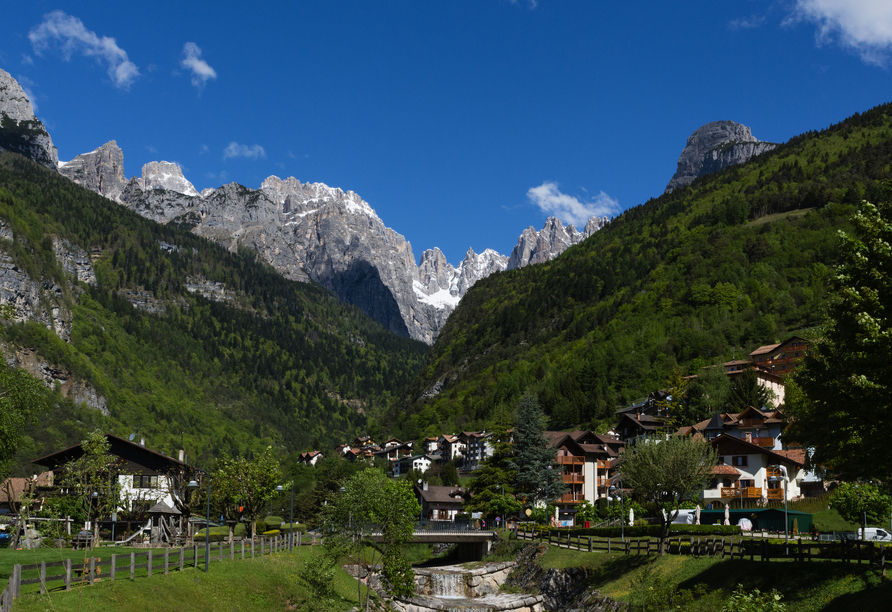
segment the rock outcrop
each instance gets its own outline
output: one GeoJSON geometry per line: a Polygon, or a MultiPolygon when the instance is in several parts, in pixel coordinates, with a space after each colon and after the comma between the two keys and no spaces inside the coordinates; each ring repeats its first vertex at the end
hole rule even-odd
{"type": "Polygon", "coordinates": [[[752,134],[750,128],[732,121],[718,121],[706,124],[697,130],[688,138],[687,143],[678,161],[677,171],[666,187],[667,193],[679,187],[686,186],[698,177],[719,171],[732,165],[744,163],[754,156],[776,148],[776,144],[757,140],[752,134]]]}
{"type": "Polygon", "coordinates": [[[58,152],[44,126],[34,115],[33,106],[19,83],[8,73],[0,68],[0,149],[18,153],[55,171],[58,163],[58,152]]]}
{"type": "Polygon", "coordinates": [[[160,189],[172,191],[186,195],[193,196],[198,196],[199,194],[192,184],[184,176],[180,167],[176,164],[164,161],[158,162],[151,162],[143,166],[141,187],[143,190],[160,189]]]}
{"type": "Polygon", "coordinates": [[[560,220],[554,217],[549,217],[541,231],[537,231],[531,226],[524,230],[518,240],[507,263],[507,269],[513,269],[546,262],[560,255],[563,251],[587,238],[609,222],[608,217],[591,217],[582,232],[577,231],[573,224],[564,227],[560,220]]]}
{"type": "Polygon", "coordinates": [[[124,172],[124,154],[114,139],[91,152],[79,155],[69,162],[58,162],[58,168],[59,172],[73,181],[114,201],[119,201],[120,194],[127,183],[124,172]]]}

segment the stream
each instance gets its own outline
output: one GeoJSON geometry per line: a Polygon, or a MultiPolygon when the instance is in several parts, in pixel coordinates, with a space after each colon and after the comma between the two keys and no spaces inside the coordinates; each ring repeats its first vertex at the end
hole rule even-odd
{"type": "Polygon", "coordinates": [[[458,565],[415,570],[416,578],[416,595],[412,599],[393,602],[394,608],[407,612],[428,612],[432,610],[454,612],[469,610],[478,611],[494,611],[539,612],[543,610],[542,597],[538,595],[501,593],[498,588],[503,584],[514,563],[490,563],[469,569],[458,565]]]}

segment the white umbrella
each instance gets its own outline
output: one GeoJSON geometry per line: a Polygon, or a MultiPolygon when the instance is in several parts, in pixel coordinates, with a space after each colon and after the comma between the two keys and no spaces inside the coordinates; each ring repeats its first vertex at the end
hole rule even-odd
{"type": "Polygon", "coordinates": [[[630,508],[629,519],[629,525],[632,526],[634,525],[634,510],[630,508]]]}
{"type": "Polygon", "coordinates": [[[700,516],[701,510],[699,504],[696,506],[695,513],[695,523],[696,525],[700,525],[700,516]]]}
{"type": "Polygon", "coordinates": [[[729,506],[726,502],[725,506],[724,517],[724,525],[730,525],[730,515],[729,506]]]}
{"type": "Polygon", "coordinates": [[[751,521],[746,518],[741,518],[738,522],[738,526],[740,526],[741,530],[746,532],[751,531],[753,526],[751,521]]]}

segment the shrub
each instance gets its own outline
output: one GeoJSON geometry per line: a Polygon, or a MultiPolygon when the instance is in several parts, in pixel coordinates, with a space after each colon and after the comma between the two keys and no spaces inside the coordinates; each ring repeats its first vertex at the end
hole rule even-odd
{"type": "Polygon", "coordinates": [[[268,526],[264,520],[258,520],[255,525],[255,533],[261,534],[268,530],[268,526]]]}
{"type": "Polygon", "coordinates": [[[282,523],[279,528],[281,532],[285,533],[286,532],[302,533],[302,534],[306,533],[307,529],[307,524],[295,523],[294,522],[293,527],[291,523],[282,523]]]}
{"type": "Polygon", "coordinates": [[[263,536],[275,536],[280,535],[280,530],[278,529],[271,529],[273,530],[269,530],[262,533],[263,536]]]}
{"type": "Polygon", "coordinates": [[[278,528],[283,522],[283,518],[275,516],[268,516],[263,519],[263,522],[267,525],[267,529],[273,529],[278,528]]]}

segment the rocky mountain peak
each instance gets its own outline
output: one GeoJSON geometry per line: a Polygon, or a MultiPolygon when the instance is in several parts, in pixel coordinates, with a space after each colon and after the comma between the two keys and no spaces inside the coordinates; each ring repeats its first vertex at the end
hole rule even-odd
{"type": "Polygon", "coordinates": [[[585,232],[578,232],[572,224],[564,227],[561,221],[555,217],[548,217],[542,230],[538,231],[531,226],[523,231],[507,262],[507,269],[513,269],[523,267],[527,265],[547,262],[557,256],[569,247],[582,241],[607,222],[606,218],[591,217],[586,224],[585,232]]]}
{"type": "Polygon", "coordinates": [[[69,162],[58,162],[58,168],[59,172],[73,181],[114,201],[119,201],[120,195],[127,183],[124,172],[124,162],[123,153],[116,141],[112,140],[91,152],[79,155],[69,162]]]}
{"type": "Polygon", "coordinates": [[[58,163],[58,152],[43,124],[35,117],[32,104],[20,85],[9,73],[0,68],[0,149],[15,152],[55,170],[58,163]]]}
{"type": "Polygon", "coordinates": [[[185,178],[179,165],[165,161],[146,163],[142,169],[141,186],[142,190],[163,189],[191,196],[200,195],[191,182],[185,178]]]}
{"type": "Polygon", "coordinates": [[[777,144],[760,141],[753,136],[749,127],[732,121],[716,121],[704,125],[691,134],[679,158],[676,172],[666,187],[667,193],[679,187],[687,185],[700,176],[716,172],[735,164],[744,163],[752,157],[775,148],[777,144]]]}

